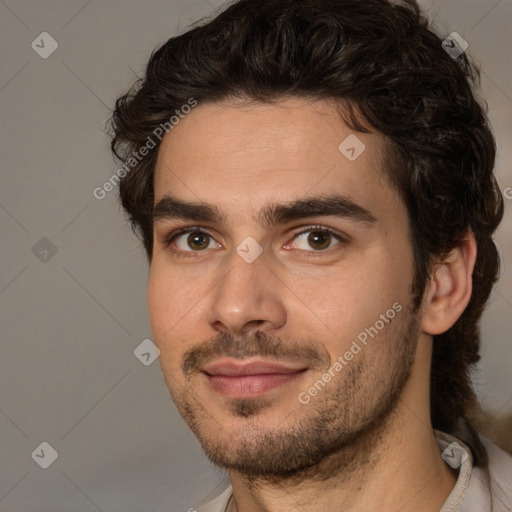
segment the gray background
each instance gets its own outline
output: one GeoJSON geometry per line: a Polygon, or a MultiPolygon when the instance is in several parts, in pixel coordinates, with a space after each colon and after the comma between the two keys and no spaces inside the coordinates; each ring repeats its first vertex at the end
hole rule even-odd
{"type": "MultiPolygon", "coordinates": [[[[221,0],[78,0],[56,1],[0,0],[0,79],[1,153],[0,224],[2,247],[0,258],[0,313],[3,339],[0,363],[0,509],[4,512],[35,511],[186,511],[221,493],[227,478],[204,458],[196,441],[174,409],[157,361],[146,367],[133,353],[140,343],[151,336],[146,309],[145,289],[148,269],[143,252],[120,213],[115,189],[102,200],[94,199],[92,189],[101,186],[116,170],[103,129],[115,99],[142,73],[151,51],[221,4],[221,0]],[[58,42],[58,49],[45,60],[30,45],[45,30],[58,42]],[[49,442],[59,457],[45,470],[37,463],[50,456],[42,443],[49,442]]],[[[421,2],[443,37],[456,30],[469,42],[469,51],[483,66],[482,95],[487,101],[499,148],[497,174],[503,192],[512,185],[511,155],[512,87],[510,54],[512,47],[512,0],[430,0],[421,2]]],[[[483,360],[474,378],[480,396],[496,421],[512,415],[512,322],[512,199],[506,199],[506,216],[496,239],[503,257],[503,273],[483,322],[483,360]]]]}

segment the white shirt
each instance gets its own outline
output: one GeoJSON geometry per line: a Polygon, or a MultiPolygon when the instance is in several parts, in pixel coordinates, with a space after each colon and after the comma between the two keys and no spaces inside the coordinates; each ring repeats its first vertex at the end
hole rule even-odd
{"type": "MultiPolygon", "coordinates": [[[[512,512],[512,457],[485,437],[480,436],[487,450],[489,456],[490,484],[488,486],[485,471],[480,468],[473,467],[473,458],[469,447],[460,440],[453,436],[439,431],[434,431],[440,449],[443,454],[443,459],[454,468],[460,468],[456,484],[442,508],[439,512],[512,512]]],[[[232,495],[232,489],[230,485],[220,496],[199,508],[196,512],[226,512],[228,504],[232,495]]]]}

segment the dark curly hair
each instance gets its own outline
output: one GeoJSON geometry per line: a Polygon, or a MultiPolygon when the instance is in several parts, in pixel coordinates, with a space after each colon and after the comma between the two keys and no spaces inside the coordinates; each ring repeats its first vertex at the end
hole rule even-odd
{"type": "MultiPolygon", "coordinates": [[[[488,461],[472,425],[464,418],[476,402],[469,371],[479,359],[480,336],[478,322],[499,272],[499,258],[492,236],[503,216],[503,201],[493,174],[496,144],[484,111],[472,91],[479,84],[480,72],[464,53],[457,57],[449,56],[414,0],[237,0],[211,20],[201,21],[187,33],[171,38],[151,56],[144,78],[118,100],[111,121],[113,155],[126,164],[154,135],[156,128],[167,123],[175,111],[193,100],[202,103],[233,99],[272,103],[288,97],[338,100],[340,114],[353,130],[369,133],[368,126],[387,137],[386,162],[388,178],[406,205],[411,225],[410,238],[414,253],[415,275],[413,290],[418,309],[434,258],[443,257],[466,238],[470,229],[476,238],[478,252],[473,277],[473,293],[467,308],[452,328],[434,338],[431,378],[431,413],[433,428],[455,433],[462,420],[466,424],[478,464],[485,466],[488,461]]],[[[153,240],[153,174],[160,140],[148,155],[122,174],[120,199],[151,260],[153,240]]]]}

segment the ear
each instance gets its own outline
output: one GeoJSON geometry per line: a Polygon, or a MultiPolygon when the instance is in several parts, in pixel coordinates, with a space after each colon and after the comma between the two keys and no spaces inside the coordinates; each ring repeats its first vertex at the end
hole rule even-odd
{"type": "Polygon", "coordinates": [[[430,281],[426,288],[422,310],[422,329],[426,334],[437,335],[447,331],[459,318],[469,302],[472,291],[472,275],[476,259],[477,249],[474,234],[470,230],[461,245],[453,249],[447,257],[434,266],[430,281]]]}

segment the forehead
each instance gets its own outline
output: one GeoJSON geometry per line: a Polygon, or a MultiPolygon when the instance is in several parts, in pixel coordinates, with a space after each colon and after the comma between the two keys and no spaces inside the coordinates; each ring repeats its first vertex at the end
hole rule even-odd
{"type": "Polygon", "coordinates": [[[365,205],[398,200],[385,177],[383,157],[386,140],[379,133],[358,133],[347,126],[331,100],[310,101],[302,99],[288,99],[272,105],[259,103],[244,104],[227,101],[199,105],[165,136],[160,146],[155,173],[155,202],[168,194],[185,201],[206,201],[228,210],[241,203],[249,204],[255,209],[273,201],[297,200],[309,195],[330,195],[339,193],[365,205]]]}

